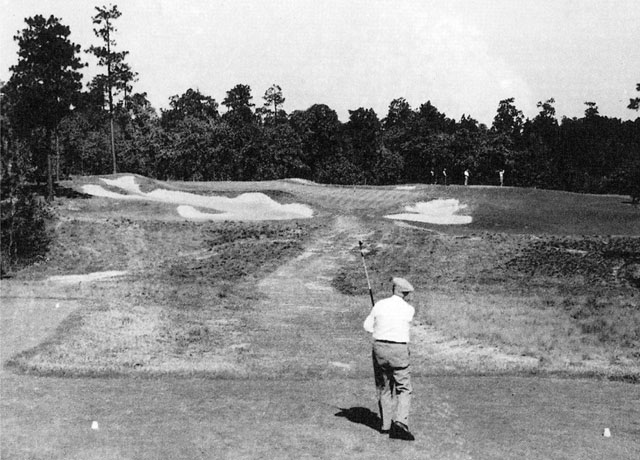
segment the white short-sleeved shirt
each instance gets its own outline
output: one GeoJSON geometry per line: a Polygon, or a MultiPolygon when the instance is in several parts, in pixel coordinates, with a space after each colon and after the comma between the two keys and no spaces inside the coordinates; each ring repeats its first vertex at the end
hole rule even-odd
{"type": "Polygon", "coordinates": [[[376,302],[369,315],[365,320],[363,326],[366,331],[372,333],[374,340],[383,340],[395,342],[410,342],[410,327],[416,310],[400,296],[394,295],[388,298],[376,302]]]}

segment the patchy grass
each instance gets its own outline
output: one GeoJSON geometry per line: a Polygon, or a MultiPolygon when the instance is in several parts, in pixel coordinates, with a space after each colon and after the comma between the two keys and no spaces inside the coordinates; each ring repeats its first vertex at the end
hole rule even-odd
{"type": "MultiPolygon", "coordinates": [[[[640,311],[637,301],[640,291],[620,269],[640,256],[640,238],[602,238],[539,236],[485,233],[460,236],[432,234],[409,228],[394,228],[371,237],[366,259],[376,298],[388,295],[388,280],[393,276],[407,276],[417,288],[414,302],[420,311],[417,317],[441,330],[451,337],[463,338],[540,360],[542,368],[559,368],[564,363],[587,368],[596,360],[614,365],[640,363],[640,311]]],[[[354,260],[340,269],[333,281],[334,287],[345,294],[360,296],[366,295],[366,285],[362,281],[362,265],[354,249],[354,260]]]]}
{"type": "Polygon", "coordinates": [[[582,333],[597,343],[612,345],[623,350],[633,349],[631,356],[640,359],[640,319],[640,309],[637,303],[632,303],[634,299],[626,298],[618,299],[607,296],[590,295],[586,299],[578,302],[565,299],[563,305],[582,333]]]}
{"type": "Polygon", "coordinates": [[[121,220],[103,222],[69,221],[62,224],[57,244],[48,265],[32,268],[30,276],[129,268],[132,272],[123,280],[114,280],[95,286],[85,308],[76,312],[64,321],[52,339],[10,360],[7,365],[29,372],[45,375],[118,375],[133,372],[147,374],[166,373],[189,374],[205,372],[209,374],[233,376],[242,375],[242,366],[232,364],[242,358],[244,329],[254,301],[259,295],[255,289],[255,281],[302,251],[304,243],[318,224],[306,221],[255,223],[189,223],[121,220]]]}
{"type": "Polygon", "coordinates": [[[620,283],[619,272],[621,268],[630,264],[640,262],[640,238],[624,237],[548,237],[534,242],[526,247],[521,254],[508,261],[507,268],[522,272],[530,276],[535,274],[560,278],[567,278],[581,276],[589,283],[596,283],[603,286],[620,283]]]}
{"type": "Polygon", "coordinates": [[[88,299],[84,307],[69,318],[51,340],[15,358],[11,364],[36,373],[71,374],[165,373],[243,376],[250,370],[267,374],[276,372],[281,352],[289,353],[290,375],[305,374],[297,365],[307,363],[312,374],[326,372],[311,354],[320,350],[343,356],[337,343],[320,348],[315,337],[332,336],[339,326],[341,343],[353,345],[348,331],[360,327],[357,315],[330,317],[330,323],[315,323],[317,303],[355,304],[368,297],[356,242],[364,237],[368,252],[367,260],[376,299],[389,294],[388,279],[395,275],[407,276],[418,287],[414,302],[419,309],[418,320],[441,331],[444,336],[538,360],[540,370],[574,368],[583,373],[595,366],[611,366],[611,375],[638,368],[639,328],[637,262],[640,244],[637,234],[637,211],[613,197],[598,197],[528,189],[418,186],[413,192],[374,187],[334,187],[277,182],[259,183],[161,183],[143,180],[145,191],[160,187],[197,192],[231,194],[260,191],[276,198],[309,204],[318,212],[313,220],[255,223],[197,223],[180,220],[171,204],[66,197],[56,202],[58,217],[57,236],[47,261],[23,271],[20,277],[39,281],[47,276],[110,270],[128,271],[126,277],[78,287],[88,299]],[[311,240],[319,242],[316,250],[331,252],[338,241],[352,240],[352,254],[334,255],[339,264],[322,275],[340,294],[309,296],[327,287],[307,273],[289,286],[311,286],[307,299],[292,296],[291,302],[299,307],[298,317],[262,318],[271,324],[256,323],[252,308],[265,299],[256,286],[264,277],[299,254],[311,240]],[[410,229],[381,217],[408,204],[439,198],[456,198],[466,205],[475,222],[468,226],[438,226],[418,224],[410,229]],[[337,216],[350,216],[352,224],[326,232],[328,222],[337,216]],[[282,346],[280,332],[294,339],[282,346]],[[312,334],[296,340],[303,329],[312,334]],[[266,332],[277,323],[278,333],[266,332]],[[293,336],[287,328],[295,323],[293,336]]]}
{"type": "Polygon", "coordinates": [[[578,196],[539,191],[420,186],[413,192],[377,189],[270,183],[193,184],[191,190],[259,191],[281,187],[298,201],[312,204],[323,217],[299,222],[250,224],[190,223],[177,218],[173,206],[80,198],[56,200],[60,222],[50,259],[17,274],[3,289],[2,351],[7,354],[35,345],[11,362],[25,371],[56,376],[128,376],[157,378],[38,378],[2,371],[1,458],[101,459],[108,458],[407,458],[594,458],[629,459],[640,449],[639,386],[638,358],[632,345],[638,321],[633,262],[617,258],[601,283],[586,268],[601,266],[572,257],[548,258],[563,240],[571,250],[584,250],[581,235],[637,234],[637,218],[613,197],[578,196]],[[485,350],[492,346],[540,363],[534,379],[509,376],[513,368],[497,370],[480,358],[475,364],[479,374],[498,374],[482,378],[415,350],[411,428],[418,438],[414,443],[395,442],[377,432],[375,389],[371,377],[368,337],[360,328],[368,307],[368,296],[356,240],[364,238],[370,252],[367,257],[376,298],[389,294],[385,278],[396,273],[409,277],[417,288],[418,322],[430,324],[464,354],[466,340],[485,350]],[[447,195],[475,202],[476,227],[401,228],[379,217],[411,202],[447,195]],[[90,284],[58,285],[42,281],[51,275],[73,274],[105,269],[128,270],[128,276],[90,284]],[[559,369],[569,376],[602,375],[602,360],[611,368],[604,375],[618,381],[541,378],[545,370],[559,369]],[[563,221],[563,215],[577,216],[588,208],[588,222],[563,221]],[[73,311],[50,337],[53,325],[73,311]],[[327,289],[329,282],[350,296],[327,289]],[[611,428],[612,438],[602,437],[604,427],[611,428]],[[433,367],[421,367],[421,357],[433,367]],[[529,270],[536,263],[547,268],[529,270]],[[337,224],[327,227],[327,216],[337,224]]]}

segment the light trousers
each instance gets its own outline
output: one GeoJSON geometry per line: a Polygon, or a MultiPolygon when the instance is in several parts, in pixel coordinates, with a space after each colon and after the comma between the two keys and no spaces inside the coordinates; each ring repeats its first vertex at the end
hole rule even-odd
{"type": "Polygon", "coordinates": [[[412,389],[410,374],[409,352],[408,345],[374,341],[372,354],[375,382],[378,394],[379,411],[382,422],[381,430],[386,430],[390,429],[392,421],[400,422],[408,426],[412,389]]]}

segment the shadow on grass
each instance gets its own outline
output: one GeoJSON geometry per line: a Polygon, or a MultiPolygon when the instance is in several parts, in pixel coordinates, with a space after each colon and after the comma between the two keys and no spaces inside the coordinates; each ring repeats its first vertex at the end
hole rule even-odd
{"type": "Polygon", "coordinates": [[[62,186],[57,184],[54,189],[54,193],[56,197],[61,197],[79,199],[85,199],[92,198],[92,196],[88,194],[77,191],[71,188],[62,186]]]}
{"type": "MultiPolygon", "coordinates": [[[[57,198],[63,197],[68,198],[87,199],[92,197],[91,195],[79,192],[69,187],[64,186],[56,182],[53,187],[54,189],[54,197],[57,198]]],[[[46,197],[48,193],[46,183],[30,183],[25,185],[26,192],[46,197]]]]}
{"type": "Polygon", "coordinates": [[[353,407],[346,409],[340,408],[340,412],[335,414],[336,417],[343,417],[351,422],[364,425],[377,431],[379,431],[381,426],[381,421],[378,415],[367,408],[361,407],[353,407]]]}

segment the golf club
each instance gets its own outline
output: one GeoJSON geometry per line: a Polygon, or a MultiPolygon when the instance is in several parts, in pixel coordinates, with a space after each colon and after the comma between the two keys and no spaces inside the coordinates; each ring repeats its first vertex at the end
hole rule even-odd
{"type": "Polygon", "coordinates": [[[375,303],[369,278],[367,269],[365,261],[365,257],[363,249],[363,245],[362,241],[359,241],[360,252],[361,254],[364,269],[369,291],[372,307],[375,303]]]}

